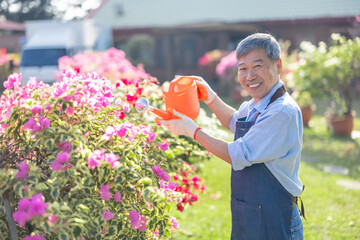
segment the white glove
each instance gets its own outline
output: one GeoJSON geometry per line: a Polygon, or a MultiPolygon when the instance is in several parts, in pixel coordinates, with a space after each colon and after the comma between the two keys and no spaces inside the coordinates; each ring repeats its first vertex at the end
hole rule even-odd
{"type": "Polygon", "coordinates": [[[208,105],[212,103],[217,95],[211,88],[207,82],[201,77],[197,76],[190,76],[196,78],[196,84],[202,86],[206,89],[208,98],[203,101],[208,105]]]}
{"type": "Polygon", "coordinates": [[[186,116],[174,110],[174,114],[180,117],[181,119],[164,120],[160,120],[159,122],[164,125],[175,135],[183,135],[188,136],[192,138],[194,138],[194,134],[195,132],[199,127],[193,120],[186,116]]]}

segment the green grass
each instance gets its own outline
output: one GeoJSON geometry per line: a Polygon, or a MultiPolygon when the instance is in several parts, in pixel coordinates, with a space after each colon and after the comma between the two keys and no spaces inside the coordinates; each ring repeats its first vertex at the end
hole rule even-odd
{"type": "MultiPolygon", "coordinates": [[[[360,190],[348,189],[337,184],[339,180],[347,180],[360,181],[360,139],[354,140],[348,137],[335,136],[328,131],[322,110],[318,110],[311,122],[310,128],[304,128],[304,140],[300,170],[300,177],[306,188],[302,196],[305,206],[307,221],[304,221],[305,240],[321,240],[360,239],[360,190]],[[325,164],[342,166],[349,169],[349,175],[342,175],[324,172],[323,168],[325,164]]],[[[221,239],[230,239],[231,224],[230,201],[230,166],[214,156],[209,162],[204,163],[204,166],[199,174],[205,181],[207,188],[204,194],[200,194],[200,201],[189,207],[182,213],[174,212],[180,223],[180,229],[174,232],[172,239],[177,240],[194,239],[198,240],[221,239]]],[[[360,131],[360,119],[358,116],[355,123],[355,130],[360,131]]],[[[356,109],[359,115],[360,110],[356,109]]]]}

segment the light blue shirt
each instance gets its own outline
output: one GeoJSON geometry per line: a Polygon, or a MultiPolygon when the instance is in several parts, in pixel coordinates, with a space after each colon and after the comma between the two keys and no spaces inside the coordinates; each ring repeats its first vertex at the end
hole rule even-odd
{"type": "Polygon", "coordinates": [[[247,117],[247,121],[254,121],[258,112],[262,113],[258,117],[255,124],[251,128],[244,137],[240,138],[233,142],[228,144],[228,151],[232,161],[232,166],[235,171],[243,169],[257,163],[264,163],[267,167],[287,191],[294,196],[299,196],[302,191],[302,184],[298,175],[301,153],[303,130],[301,111],[297,104],[287,92],[267,107],[272,96],[278,88],[282,86],[283,82],[279,81],[267,95],[256,103],[252,100],[242,103],[238,111],[233,114],[229,125],[231,132],[235,132],[237,118],[247,117]]]}

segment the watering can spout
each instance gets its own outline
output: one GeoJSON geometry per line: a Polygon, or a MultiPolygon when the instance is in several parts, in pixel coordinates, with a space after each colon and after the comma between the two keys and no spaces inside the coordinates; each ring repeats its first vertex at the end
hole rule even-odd
{"type": "Polygon", "coordinates": [[[172,119],[172,116],[170,112],[168,111],[163,110],[156,108],[150,108],[149,110],[155,114],[160,117],[164,120],[168,120],[172,119]]]}

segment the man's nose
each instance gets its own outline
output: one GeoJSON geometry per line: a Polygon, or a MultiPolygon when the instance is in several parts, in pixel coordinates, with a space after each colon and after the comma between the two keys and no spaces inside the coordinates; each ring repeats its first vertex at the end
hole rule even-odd
{"type": "Polygon", "coordinates": [[[256,76],[255,72],[251,69],[249,69],[246,76],[246,80],[253,80],[256,76]]]}

